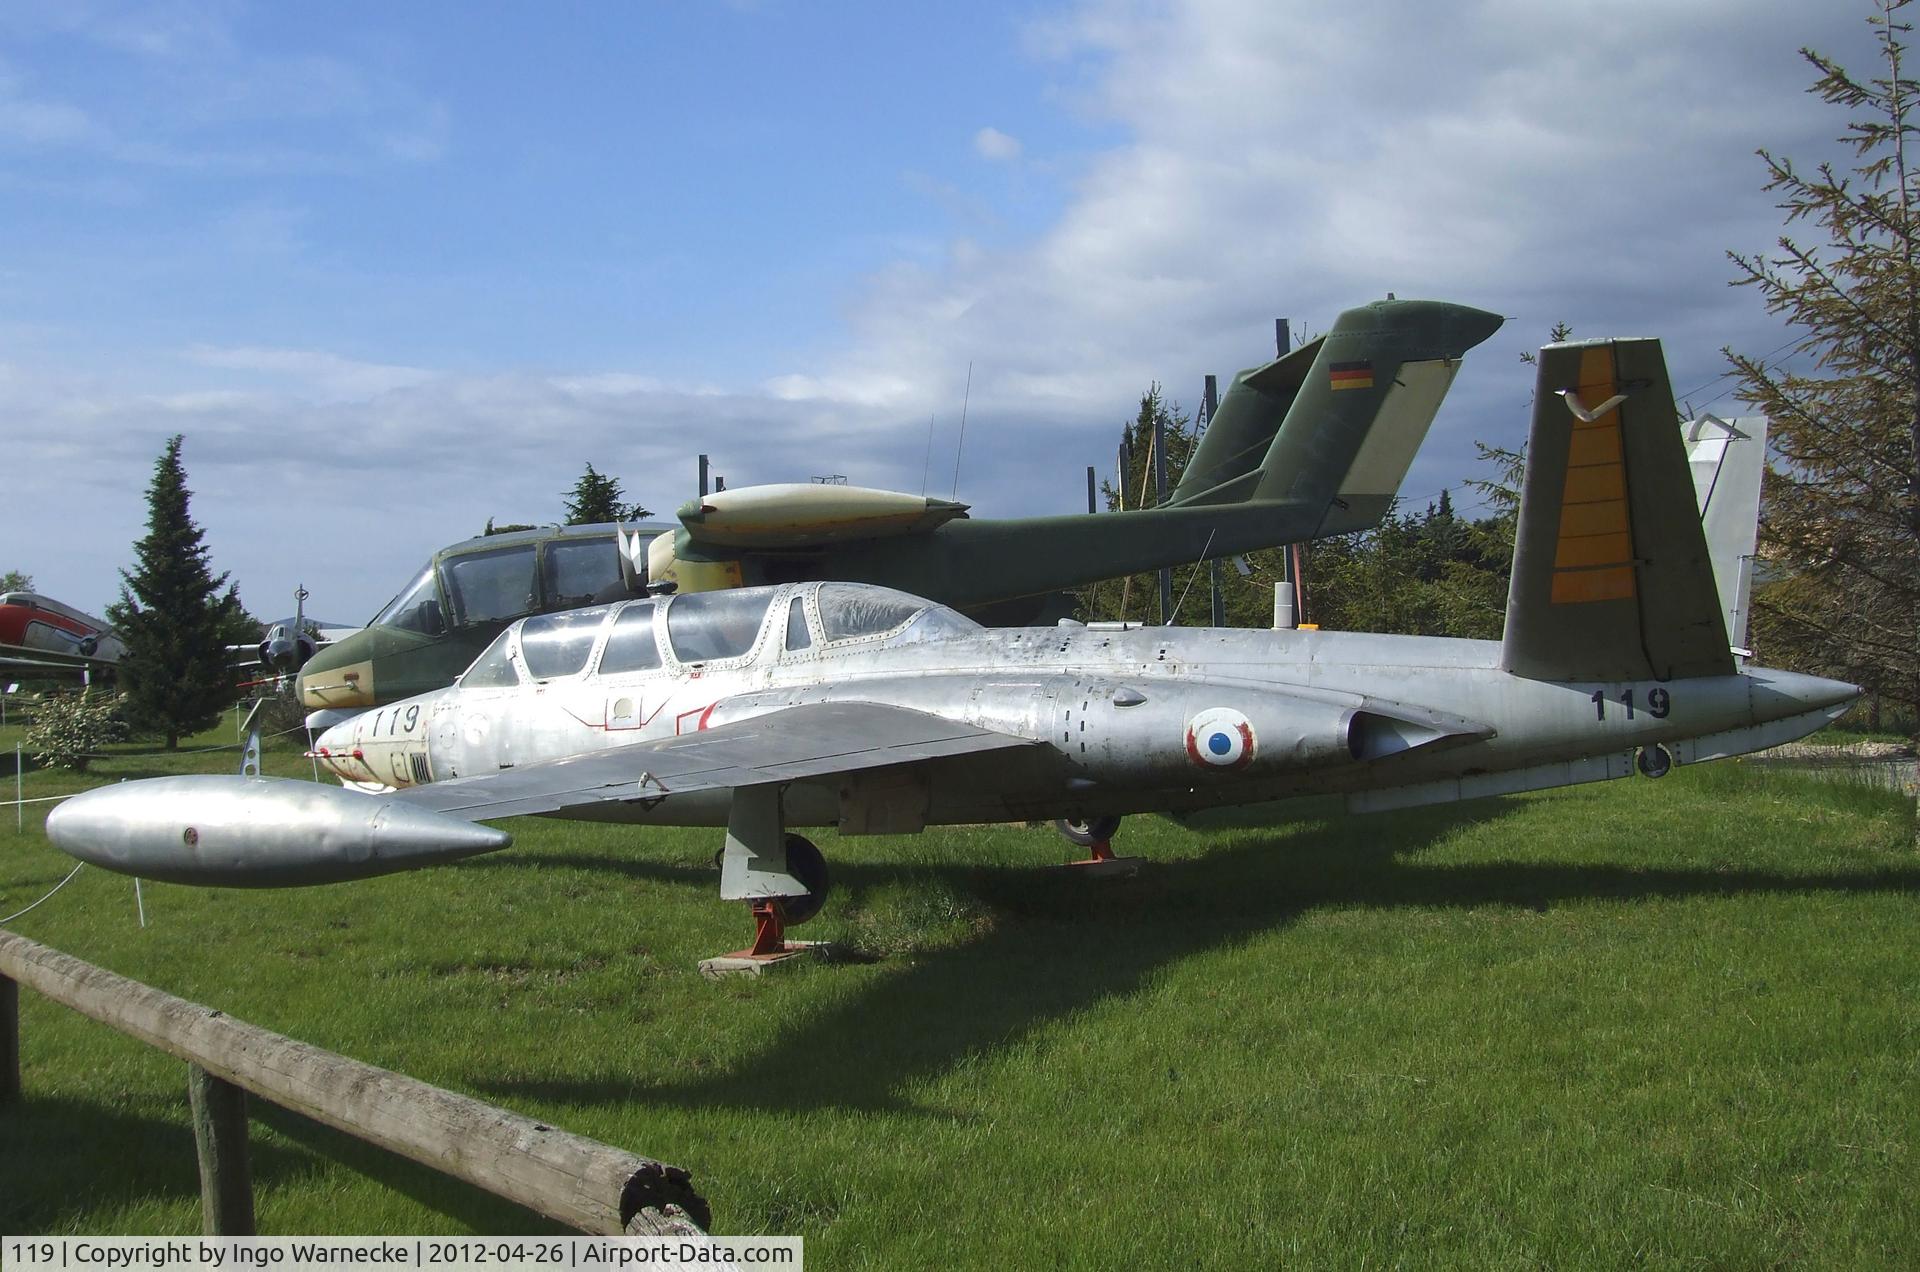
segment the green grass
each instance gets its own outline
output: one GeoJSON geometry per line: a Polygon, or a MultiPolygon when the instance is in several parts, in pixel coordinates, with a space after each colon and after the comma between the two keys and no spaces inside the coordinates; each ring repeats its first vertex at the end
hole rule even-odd
{"type": "MultiPolygon", "coordinates": [[[[1130,820],[1119,846],[1153,860],[1136,880],[1098,882],[1043,869],[1067,855],[1051,833],[1014,827],[952,830],[899,839],[821,841],[836,875],[827,911],[806,929],[884,958],[804,965],[761,981],[703,982],[695,961],[743,942],[744,913],[715,899],[717,834],[521,821],[514,851],[454,867],[330,888],[254,893],[147,886],[148,929],[137,927],[130,881],[90,869],[13,930],[239,1017],[693,1169],[722,1232],[802,1233],[817,1267],[1495,1264],[1903,1266],[1920,1246],[1915,1134],[1920,1118],[1920,875],[1910,803],[1865,784],[1822,782],[1738,762],[1532,797],[1201,838],[1148,819],[1130,820]]],[[[24,1106],[0,1114],[0,1232],[197,1232],[197,1190],[180,1064],[23,992],[24,1106]]],[[[266,1232],[540,1231],[536,1217],[271,1110],[254,1130],[258,1220],[266,1232]]],[[[0,915],[39,897],[68,870],[30,813],[25,835],[0,825],[0,915]]],[[[190,765],[161,755],[123,754],[85,777],[29,771],[29,796],[190,765]]],[[[269,768],[293,774],[302,761],[281,751],[269,768]]]]}
{"type": "Polygon", "coordinates": [[[1913,741],[1912,735],[1889,729],[1875,730],[1863,727],[1859,728],[1849,727],[1844,722],[1840,725],[1829,726],[1815,732],[1804,739],[1807,744],[1838,747],[1873,742],[1909,743],[1913,741]]]}

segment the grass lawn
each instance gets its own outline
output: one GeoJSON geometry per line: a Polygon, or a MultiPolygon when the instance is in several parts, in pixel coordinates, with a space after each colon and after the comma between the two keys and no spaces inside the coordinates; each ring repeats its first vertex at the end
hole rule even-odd
{"type": "MultiPolygon", "coordinates": [[[[147,885],[143,931],[128,879],[89,869],[12,930],[247,1020],[692,1169],[722,1232],[802,1233],[816,1267],[1492,1264],[1909,1266],[1920,1246],[1915,1139],[1920,1117],[1920,871],[1910,802],[1874,788],[1732,763],[1528,797],[1207,837],[1133,818],[1117,846],[1153,862],[1136,880],[1092,881],[1043,869],[1068,854],[1052,833],[1006,826],[821,843],[836,873],[827,912],[796,934],[841,940],[883,958],[795,967],[761,981],[703,982],[695,962],[746,940],[744,909],[717,901],[716,831],[643,831],[524,819],[512,851],[457,866],[327,888],[258,893],[147,885]]],[[[0,1113],[0,1232],[193,1233],[200,1219],[181,1064],[24,991],[24,1105],[0,1113]]],[[[546,1231],[539,1219],[286,1114],[260,1108],[253,1133],[258,1219],[264,1232],[546,1231]]],[[[0,824],[0,916],[42,896],[72,865],[43,840],[38,805],[0,824]]],[[[29,797],[160,772],[231,769],[232,752],[180,758],[123,748],[86,776],[29,771],[29,797]]],[[[268,769],[295,775],[305,762],[283,750],[268,769]]]]}

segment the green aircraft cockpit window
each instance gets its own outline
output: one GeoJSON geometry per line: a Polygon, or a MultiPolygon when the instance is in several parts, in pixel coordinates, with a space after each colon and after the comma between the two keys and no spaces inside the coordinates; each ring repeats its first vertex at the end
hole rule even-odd
{"type": "Polygon", "coordinates": [[[446,628],[434,567],[430,564],[372,620],[370,626],[385,626],[432,636],[444,635],[446,628]]]}
{"type": "Polygon", "coordinates": [[[931,606],[927,601],[888,589],[841,583],[826,583],[818,591],[818,605],[825,639],[829,642],[881,634],[900,628],[931,606]]]}
{"type": "Polygon", "coordinates": [[[511,620],[530,613],[535,605],[535,544],[528,544],[443,558],[443,565],[455,626],[467,626],[511,620]]]}
{"type": "Polygon", "coordinates": [[[654,605],[651,601],[632,604],[622,609],[615,621],[600,660],[599,672],[603,675],[654,669],[663,665],[653,629],[654,605]]]}
{"type": "Polygon", "coordinates": [[[553,609],[569,608],[591,604],[607,589],[622,582],[620,564],[613,538],[609,537],[572,538],[550,541],[545,545],[542,571],[545,607],[553,609]]]}
{"type": "Polygon", "coordinates": [[[511,649],[513,631],[510,627],[502,632],[461,677],[458,683],[462,689],[479,688],[502,688],[518,686],[519,679],[511,649]]]}
{"type": "Polygon", "coordinates": [[[601,606],[540,615],[527,619],[520,629],[520,654],[529,675],[537,682],[574,675],[584,669],[610,609],[601,606]]]}
{"type": "Polygon", "coordinates": [[[667,606],[668,638],[675,656],[681,663],[698,663],[741,656],[752,650],[774,593],[769,589],[742,589],[676,595],[667,606]]]}

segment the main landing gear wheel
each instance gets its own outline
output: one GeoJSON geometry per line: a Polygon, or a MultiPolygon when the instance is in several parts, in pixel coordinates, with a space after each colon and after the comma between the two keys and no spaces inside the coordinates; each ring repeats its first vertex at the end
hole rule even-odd
{"type": "Polygon", "coordinates": [[[807,895],[779,898],[784,926],[791,927],[805,923],[820,912],[828,896],[830,888],[829,872],[823,855],[814,843],[800,835],[789,833],[785,837],[788,874],[807,888],[807,895]]]}
{"type": "Polygon", "coordinates": [[[756,932],[751,947],[705,960],[699,965],[703,975],[713,978],[735,974],[760,975],[763,969],[790,960],[819,943],[786,940],[786,928],[806,922],[820,912],[830,891],[827,865],[818,848],[806,838],[786,832],[781,822],[779,790],[750,787],[735,791],[729,815],[726,840],[721,855],[721,899],[747,902],[756,932]]]}
{"type": "Polygon", "coordinates": [[[1088,850],[1089,856],[1067,863],[1067,868],[1081,871],[1089,875],[1131,875],[1137,872],[1143,860],[1138,857],[1116,857],[1111,850],[1110,841],[1121,825],[1120,816],[1109,815],[1092,818],[1060,819],[1055,824],[1057,831],[1071,843],[1088,850]]]}
{"type": "Polygon", "coordinates": [[[1056,830],[1070,842],[1079,847],[1091,849],[1107,844],[1120,827],[1121,817],[1109,815],[1087,819],[1060,819],[1055,822],[1056,830]]]}

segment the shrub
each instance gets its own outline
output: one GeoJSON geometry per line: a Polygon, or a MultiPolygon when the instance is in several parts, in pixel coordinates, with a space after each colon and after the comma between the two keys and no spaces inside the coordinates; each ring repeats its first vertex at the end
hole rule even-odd
{"type": "Polygon", "coordinates": [[[38,706],[34,722],[24,734],[24,746],[38,762],[83,772],[102,745],[124,739],[128,730],[118,714],[122,699],[117,694],[91,688],[78,693],[49,694],[38,706]]]}

